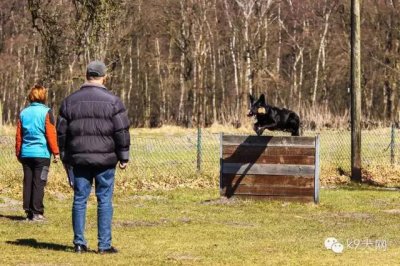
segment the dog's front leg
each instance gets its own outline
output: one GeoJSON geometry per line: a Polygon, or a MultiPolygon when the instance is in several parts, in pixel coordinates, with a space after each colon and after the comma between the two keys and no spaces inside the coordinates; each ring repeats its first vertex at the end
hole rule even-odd
{"type": "Polygon", "coordinates": [[[263,127],[259,127],[261,126],[257,123],[256,122],[253,126],[253,129],[258,136],[262,135],[263,131],[264,131],[263,127]]]}
{"type": "Polygon", "coordinates": [[[268,126],[264,126],[258,127],[260,126],[255,126],[254,129],[255,131],[258,136],[261,136],[267,127],[268,126]]]}
{"type": "Polygon", "coordinates": [[[261,127],[257,129],[256,132],[257,136],[261,136],[263,133],[265,129],[266,128],[261,127]]]}
{"type": "Polygon", "coordinates": [[[276,128],[277,124],[277,123],[270,124],[262,126],[258,126],[260,125],[257,123],[255,124],[254,124],[253,128],[256,133],[258,136],[262,135],[262,133],[266,130],[264,129],[274,130],[276,128]]]}

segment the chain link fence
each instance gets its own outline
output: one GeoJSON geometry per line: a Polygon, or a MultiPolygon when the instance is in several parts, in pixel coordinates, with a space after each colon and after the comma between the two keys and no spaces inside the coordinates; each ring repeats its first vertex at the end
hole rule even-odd
{"type": "MultiPolygon", "coordinates": [[[[390,128],[384,128],[369,130],[363,130],[361,136],[361,148],[362,152],[361,157],[363,167],[367,167],[375,165],[387,166],[399,164],[400,152],[400,130],[393,126],[390,128]]],[[[325,131],[319,132],[321,139],[321,157],[322,165],[334,165],[335,167],[350,171],[351,159],[351,132],[348,130],[343,130],[339,131],[325,131]]]]}
{"type": "MultiPolygon", "coordinates": [[[[139,136],[133,135],[131,139],[131,160],[127,171],[117,171],[117,175],[127,186],[132,185],[137,188],[152,187],[151,183],[167,183],[172,186],[178,186],[184,184],[183,179],[189,179],[192,183],[200,180],[199,176],[208,176],[208,182],[204,186],[217,184],[219,179],[220,133],[211,133],[204,129],[197,132],[184,135],[161,135],[139,136]]],[[[383,165],[388,167],[399,163],[400,145],[399,129],[393,127],[362,131],[362,164],[364,168],[370,165],[383,165]]],[[[329,130],[320,132],[308,131],[303,135],[314,136],[320,133],[321,147],[321,162],[322,172],[328,167],[350,171],[351,137],[349,130],[329,130]]],[[[13,136],[0,136],[0,185],[12,177],[22,178],[22,168],[15,158],[14,151],[15,140],[13,136]]],[[[62,166],[52,164],[52,172],[65,176],[62,166]]],[[[271,134],[282,135],[278,133],[267,132],[271,134]]]]}

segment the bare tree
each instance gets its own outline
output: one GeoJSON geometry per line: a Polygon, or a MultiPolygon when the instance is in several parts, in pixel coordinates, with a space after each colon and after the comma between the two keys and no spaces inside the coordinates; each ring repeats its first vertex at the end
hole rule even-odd
{"type": "MultiPolygon", "coordinates": [[[[320,42],[316,61],[315,68],[315,75],[313,91],[312,96],[312,106],[315,107],[316,102],[317,92],[319,77],[319,70],[321,62],[321,58],[324,54],[325,48],[326,38],[328,31],[329,25],[329,21],[330,17],[333,7],[329,5],[328,0],[324,0],[324,28],[322,33],[320,36],[320,42]]],[[[321,64],[325,65],[325,57],[323,63],[321,64]]]]}

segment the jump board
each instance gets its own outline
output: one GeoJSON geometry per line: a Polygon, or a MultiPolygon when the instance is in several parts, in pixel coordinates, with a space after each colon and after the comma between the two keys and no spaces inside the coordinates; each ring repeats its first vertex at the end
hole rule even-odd
{"type": "Polygon", "coordinates": [[[220,190],[221,196],[260,199],[275,199],[306,202],[311,201],[319,203],[319,136],[315,137],[266,136],[247,136],[227,135],[221,134],[220,141],[220,190]]]}

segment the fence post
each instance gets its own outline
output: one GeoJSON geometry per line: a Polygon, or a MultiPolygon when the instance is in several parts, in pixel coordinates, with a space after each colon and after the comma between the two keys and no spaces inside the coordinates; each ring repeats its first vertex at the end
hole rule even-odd
{"type": "Polygon", "coordinates": [[[314,179],[314,203],[317,204],[319,203],[320,181],[320,134],[318,134],[315,138],[315,163],[314,161],[315,166],[314,179]]]}
{"type": "Polygon", "coordinates": [[[220,180],[220,194],[222,197],[223,193],[222,189],[223,187],[223,182],[222,184],[223,178],[223,174],[222,176],[223,170],[222,172],[223,166],[223,138],[224,134],[222,131],[220,134],[220,165],[220,174],[219,172],[220,180]]]}
{"type": "Polygon", "coordinates": [[[202,152],[202,137],[201,128],[202,127],[198,126],[197,135],[197,171],[200,172],[201,170],[202,152]]]}
{"type": "Polygon", "coordinates": [[[391,125],[391,133],[390,150],[390,159],[392,166],[395,162],[395,126],[393,122],[391,125]]]}

